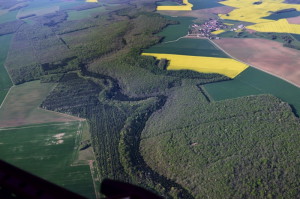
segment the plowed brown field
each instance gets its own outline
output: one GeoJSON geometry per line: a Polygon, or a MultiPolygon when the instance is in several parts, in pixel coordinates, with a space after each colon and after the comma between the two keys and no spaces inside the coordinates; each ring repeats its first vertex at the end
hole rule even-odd
{"type": "Polygon", "coordinates": [[[244,62],[254,67],[274,75],[283,79],[299,87],[300,87],[300,51],[298,50],[287,48],[282,46],[282,44],[274,41],[263,39],[256,39],[248,38],[244,39],[234,38],[226,38],[219,40],[215,40],[213,41],[229,54],[235,58],[244,62]]]}

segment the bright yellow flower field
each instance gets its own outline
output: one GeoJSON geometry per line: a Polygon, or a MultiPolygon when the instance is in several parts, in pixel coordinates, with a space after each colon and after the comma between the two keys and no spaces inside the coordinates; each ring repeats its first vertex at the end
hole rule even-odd
{"type": "Polygon", "coordinates": [[[287,33],[300,34],[300,25],[294,24],[289,24],[287,20],[285,19],[280,19],[280,20],[267,23],[262,23],[249,26],[247,26],[247,28],[261,32],[272,32],[283,33],[287,33]]]}
{"type": "Polygon", "coordinates": [[[294,4],[288,4],[284,3],[283,4],[284,0],[266,0],[262,1],[262,4],[256,5],[252,4],[256,1],[250,0],[228,0],[226,1],[222,1],[218,3],[222,3],[221,4],[237,8],[231,12],[230,12],[227,17],[226,14],[220,14],[219,16],[223,19],[227,19],[243,21],[255,23],[261,23],[274,21],[275,20],[263,19],[261,18],[271,15],[271,12],[273,12],[285,9],[294,8],[300,11],[300,5],[294,4]]]}
{"type": "Polygon", "coordinates": [[[152,56],[156,58],[157,59],[166,59],[170,61],[169,65],[167,69],[170,70],[191,70],[204,73],[215,73],[222,74],[231,78],[234,78],[248,67],[246,64],[242,63],[230,58],[221,58],[211,57],[193,56],[181,55],[169,54],[147,53],[142,53],[142,55],[147,56],[152,56]]]}
{"type": "Polygon", "coordinates": [[[98,0],[86,0],[86,2],[98,2],[98,0]]]}
{"type": "Polygon", "coordinates": [[[157,10],[166,10],[181,11],[187,11],[192,10],[193,4],[189,3],[188,0],[183,0],[183,3],[186,5],[172,6],[157,6],[157,10]]]}
{"type": "Polygon", "coordinates": [[[217,35],[222,33],[226,31],[224,30],[220,29],[222,30],[218,30],[211,32],[212,34],[217,35]]]}

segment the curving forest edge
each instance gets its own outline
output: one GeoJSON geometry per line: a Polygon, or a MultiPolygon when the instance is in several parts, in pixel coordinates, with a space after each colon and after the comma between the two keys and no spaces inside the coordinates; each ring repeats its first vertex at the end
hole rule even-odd
{"type": "Polygon", "coordinates": [[[4,34],[15,32],[6,64],[14,83],[18,84],[39,79],[43,82],[55,82],[59,83],[41,104],[42,108],[86,118],[90,126],[91,142],[95,153],[100,179],[109,178],[129,182],[143,186],[167,198],[197,198],[209,195],[216,198],[224,196],[228,198],[251,197],[272,197],[278,195],[285,197],[299,197],[299,167],[300,159],[297,155],[298,138],[291,143],[292,137],[299,137],[299,118],[295,117],[289,105],[270,95],[254,96],[216,102],[211,101],[201,86],[208,83],[230,80],[226,76],[215,74],[203,74],[190,71],[166,71],[166,60],[157,61],[153,58],[140,56],[141,51],[160,42],[164,39],[155,34],[168,26],[178,23],[153,12],[156,5],[148,0],[132,0],[125,6],[116,6],[111,10],[102,14],[96,14],[91,18],[79,20],[75,22],[67,20],[67,15],[65,11],[34,18],[35,24],[21,23],[6,24],[4,34]],[[283,141],[267,142],[269,136],[260,136],[264,131],[272,138],[283,137],[283,141]],[[243,160],[240,146],[250,153],[243,160]],[[219,182],[212,183],[210,177],[202,172],[206,172],[219,182]],[[280,146],[281,151],[273,150],[274,143],[280,146]],[[251,141],[260,138],[264,140],[257,144],[251,141]],[[276,184],[279,180],[285,183],[276,184]],[[292,164],[286,156],[292,159],[292,164]],[[251,151],[252,147],[259,148],[251,151]],[[247,138],[247,133],[252,136],[247,138]],[[267,171],[263,174],[260,170],[267,171]]]}

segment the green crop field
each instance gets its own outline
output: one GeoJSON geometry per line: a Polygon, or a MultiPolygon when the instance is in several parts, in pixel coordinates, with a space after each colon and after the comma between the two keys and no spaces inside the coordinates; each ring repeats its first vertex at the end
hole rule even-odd
{"type": "Polygon", "coordinates": [[[192,20],[196,19],[195,18],[189,17],[175,17],[165,16],[166,19],[177,21],[180,23],[175,25],[170,25],[158,34],[160,36],[164,37],[164,42],[171,41],[175,40],[187,34],[187,30],[189,26],[189,25],[193,23],[192,20]]]}
{"type": "Polygon", "coordinates": [[[76,166],[72,164],[76,157],[78,149],[78,137],[82,130],[82,122],[71,122],[69,123],[50,123],[46,124],[13,128],[0,129],[0,158],[5,161],[45,179],[77,193],[81,194],[89,198],[95,198],[94,188],[89,166],[85,165],[76,166]]]}
{"type": "Polygon", "coordinates": [[[103,6],[95,8],[79,11],[73,10],[74,11],[69,11],[68,14],[68,20],[79,20],[87,18],[92,16],[92,14],[106,11],[105,7],[103,6]]]}
{"type": "Polygon", "coordinates": [[[271,94],[277,97],[290,104],[294,109],[295,113],[299,115],[300,111],[300,89],[293,85],[285,81],[261,71],[251,67],[250,67],[234,79],[230,81],[214,83],[205,85],[204,86],[205,89],[212,98],[217,101],[227,99],[233,98],[250,95],[254,95],[258,94],[265,93],[271,94]]]}
{"type": "Polygon", "coordinates": [[[193,4],[193,8],[191,9],[195,10],[208,8],[219,7],[224,5],[218,3],[219,0],[208,0],[210,1],[206,0],[189,0],[189,2],[193,4]]]}
{"type": "Polygon", "coordinates": [[[209,40],[205,39],[193,39],[183,38],[175,42],[163,43],[153,46],[148,49],[144,50],[145,53],[157,53],[174,54],[185,55],[200,56],[217,57],[221,57],[228,58],[228,57],[225,53],[214,46],[209,40]]]}
{"type": "Polygon", "coordinates": [[[12,21],[16,20],[16,16],[18,12],[19,11],[11,11],[3,15],[0,15],[0,24],[3,23],[12,21]]]}
{"type": "Polygon", "coordinates": [[[300,15],[300,12],[298,11],[290,11],[290,12],[274,13],[269,16],[265,17],[264,18],[264,19],[268,19],[277,20],[285,18],[296,17],[300,15]]]}
{"type": "Polygon", "coordinates": [[[4,64],[9,48],[12,37],[12,35],[7,35],[3,36],[0,36],[0,41],[1,45],[0,52],[0,104],[1,104],[9,89],[12,85],[11,79],[10,78],[4,66],[4,64]]]}
{"type": "Polygon", "coordinates": [[[300,41],[300,34],[292,34],[292,35],[296,40],[300,41]]]}

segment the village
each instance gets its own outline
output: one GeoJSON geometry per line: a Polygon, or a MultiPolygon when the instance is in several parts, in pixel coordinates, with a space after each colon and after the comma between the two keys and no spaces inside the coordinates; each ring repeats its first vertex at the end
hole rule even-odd
{"type": "Polygon", "coordinates": [[[235,28],[230,28],[230,27],[219,20],[210,18],[209,20],[200,25],[196,24],[192,24],[189,29],[187,37],[202,37],[210,39],[221,39],[215,34],[213,33],[216,31],[224,30],[226,29],[232,31],[241,30],[245,29],[245,26],[242,24],[239,25],[235,28]]]}

